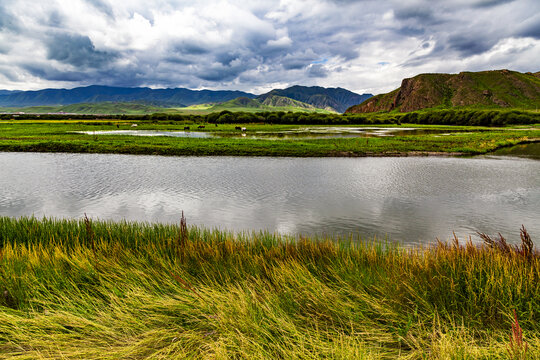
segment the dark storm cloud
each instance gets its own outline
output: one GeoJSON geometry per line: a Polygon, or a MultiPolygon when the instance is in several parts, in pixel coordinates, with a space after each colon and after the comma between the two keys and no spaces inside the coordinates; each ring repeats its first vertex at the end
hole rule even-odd
{"type": "Polygon", "coordinates": [[[327,77],[329,73],[327,69],[322,65],[318,64],[313,64],[307,69],[307,73],[308,77],[315,78],[323,78],[327,77]]]}
{"type": "Polygon", "coordinates": [[[106,65],[114,59],[116,58],[116,54],[96,50],[94,45],[88,36],[83,36],[75,34],[58,34],[48,39],[47,44],[47,55],[48,59],[52,59],[81,68],[96,68],[106,65]]]}
{"type": "Polygon", "coordinates": [[[404,26],[400,28],[399,29],[398,33],[402,36],[420,37],[426,34],[426,30],[423,26],[417,25],[413,25],[411,26],[404,26]]]}
{"type": "Polygon", "coordinates": [[[174,55],[169,55],[163,58],[164,61],[175,64],[182,65],[190,65],[195,63],[197,61],[184,58],[184,57],[173,54],[174,55]]]}
{"type": "Polygon", "coordinates": [[[240,55],[238,54],[234,51],[226,51],[228,52],[218,53],[215,57],[216,61],[225,66],[231,66],[231,63],[239,58],[240,55]]]}
{"type": "Polygon", "coordinates": [[[201,79],[214,82],[220,82],[230,80],[232,80],[238,76],[242,72],[242,68],[236,67],[217,66],[215,67],[208,68],[199,72],[197,76],[201,79]]]}
{"type": "Polygon", "coordinates": [[[479,1],[473,2],[473,6],[479,8],[487,8],[496,6],[512,2],[516,0],[481,0],[479,1]]]}
{"type": "Polygon", "coordinates": [[[45,64],[25,64],[21,67],[28,71],[32,75],[44,79],[52,81],[56,81],[79,82],[84,80],[89,76],[83,72],[59,71],[59,70],[45,64]]]}
{"type": "Polygon", "coordinates": [[[285,57],[281,62],[282,65],[285,70],[296,70],[301,69],[305,67],[310,64],[310,60],[303,58],[285,57]]]}
{"type": "Polygon", "coordinates": [[[540,39],[540,15],[538,15],[530,19],[523,24],[520,28],[517,35],[520,36],[528,37],[532,37],[536,39],[540,39]]]}
{"type": "MultiPolygon", "coordinates": [[[[24,79],[26,74],[45,81],[79,84],[100,84],[124,86],[187,87],[235,87],[241,84],[243,91],[269,83],[302,83],[308,85],[328,83],[336,79],[352,79],[357,75],[343,76],[353,67],[370,76],[384,63],[384,69],[393,69],[392,77],[420,69],[441,70],[425,64],[466,63],[482,54],[500,49],[497,45],[513,39],[528,38],[518,46],[505,46],[500,52],[519,54],[519,59],[537,49],[530,38],[540,39],[540,2],[536,0],[462,0],[458,1],[398,0],[346,0],[278,1],[202,0],[194,2],[180,0],[132,1],[123,3],[104,0],[60,0],[40,3],[39,7],[31,0],[2,0],[0,4],[0,53],[6,54],[0,61],[0,67],[22,75],[17,78],[24,79]],[[34,47],[36,51],[31,64],[21,62],[34,47]]],[[[365,79],[358,77],[358,83],[362,85],[365,79]]],[[[479,63],[490,65],[492,59],[479,63]]],[[[504,67],[513,68],[511,63],[504,67]]]]}
{"type": "Polygon", "coordinates": [[[282,61],[283,68],[286,70],[296,70],[304,68],[307,64],[306,61],[305,61],[298,59],[284,59],[286,60],[282,61]]]}
{"type": "Polygon", "coordinates": [[[176,53],[183,54],[196,55],[200,55],[205,54],[210,52],[210,49],[208,49],[195,42],[191,41],[182,41],[177,44],[171,47],[171,50],[176,53]]]}
{"type": "Polygon", "coordinates": [[[450,37],[448,41],[448,45],[450,49],[457,50],[461,55],[466,57],[474,55],[481,54],[491,49],[496,43],[496,39],[491,39],[483,37],[476,37],[469,35],[456,35],[450,37]]]}
{"type": "Polygon", "coordinates": [[[394,13],[396,19],[401,20],[405,20],[414,19],[415,21],[419,21],[423,23],[430,22],[434,20],[433,13],[431,9],[425,6],[419,6],[401,8],[396,10],[394,13]]]}

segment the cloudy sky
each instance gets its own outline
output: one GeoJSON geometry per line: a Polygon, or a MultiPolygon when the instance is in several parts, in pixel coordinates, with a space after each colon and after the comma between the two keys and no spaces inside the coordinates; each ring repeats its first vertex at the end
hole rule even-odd
{"type": "Polygon", "coordinates": [[[457,72],[507,68],[519,71],[540,71],[540,0],[266,0],[262,1],[220,0],[46,0],[0,0],[0,89],[30,90],[51,87],[72,87],[96,84],[117,86],[184,87],[195,89],[236,89],[258,93],[295,84],[345,88],[361,93],[382,93],[398,87],[402,78],[426,72],[457,72]]]}

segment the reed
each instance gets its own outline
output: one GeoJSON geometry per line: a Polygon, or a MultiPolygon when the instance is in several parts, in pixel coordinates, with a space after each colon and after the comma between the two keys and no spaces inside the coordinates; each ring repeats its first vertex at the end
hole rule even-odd
{"type": "Polygon", "coordinates": [[[522,245],[507,244],[508,248],[458,241],[436,243],[432,246],[409,248],[387,242],[350,237],[336,239],[283,236],[266,232],[235,233],[186,225],[185,216],[180,225],[100,221],[87,219],[71,220],[0,217],[0,357],[21,358],[85,358],[89,359],[144,358],[285,358],[434,359],[463,358],[506,359],[510,353],[532,359],[540,352],[540,256],[526,230],[522,228],[522,245]]]}

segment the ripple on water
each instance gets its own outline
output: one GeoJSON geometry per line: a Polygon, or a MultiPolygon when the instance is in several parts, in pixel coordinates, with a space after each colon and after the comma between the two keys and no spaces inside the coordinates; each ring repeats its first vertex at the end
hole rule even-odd
{"type": "Polygon", "coordinates": [[[18,216],[25,215],[69,217],[81,218],[84,214],[105,219],[177,222],[183,209],[189,223],[235,230],[261,230],[311,234],[330,234],[359,233],[364,236],[378,236],[411,243],[432,241],[436,238],[449,239],[454,231],[459,235],[474,235],[475,231],[499,232],[517,240],[521,224],[525,225],[533,236],[540,236],[540,162],[531,160],[476,158],[309,158],[173,157],[77,154],[0,153],[2,168],[0,175],[0,215],[18,216]]]}

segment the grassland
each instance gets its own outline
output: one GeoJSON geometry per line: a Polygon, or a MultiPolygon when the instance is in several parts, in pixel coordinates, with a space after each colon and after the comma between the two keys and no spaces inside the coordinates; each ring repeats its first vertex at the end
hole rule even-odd
{"type": "Polygon", "coordinates": [[[226,110],[233,112],[257,113],[273,111],[319,113],[328,114],[332,114],[333,112],[313,107],[287,106],[275,106],[265,105],[252,100],[257,106],[247,106],[236,99],[224,103],[208,104],[201,104],[184,107],[166,107],[134,102],[110,102],[88,103],[80,103],[68,105],[46,106],[14,107],[0,107],[0,113],[10,113],[23,112],[29,114],[41,114],[58,113],[81,114],[92,114],[96,115],[107,114],[141,115],[158,113],[165,114],[206,115],[215,112],[226,110]]]}
{"type": "Polygon", "coordinates": [[[140,103],[128,102],[101,102],[99,103],[81,103],[68,105],[48,106],[36,106],[17,108],[0,108],[0,112],[22,112],[30,114],[66,113],[81,114],[124,114],[133,115],[159,113],[178,113],[174,108],[164,108],[140,103]]]}
{"type": "MultiPolygon", "coordinates": [[[[205,128],[199,130],[218,134],[223,137],[206,138],[138,137],[123,135],[97,135],[77,133],[78,131],[119,130],[132,130],[131,123],[127,121],[107,121],[97,120],[93,122],[75,121],[34,121],[12,121],[0,122],[0,151],[70,152],[93,153],[109,153],[206,156],[212,155],[263,156],[298,156],[302,157],[323,156],[383,156],[416,154],[414,155],[441,153],[481,154],[503,147],[533,141],[540,139],[540,127],[512,128],[497,128],[413,125],[425,129],[436,129],[448,131],[449,135],[441,136],[427,134],[387,137],[312,139],[286,139],[278,140],[263,138],[249,138],[258,132],[278,133],[288,130],[303,128],[302,126],[284,125],[245,124],[247,137],[243,139],[235,128],[237,124],[218,125],[205,124],[205,128]]],[[[198,124],[188,124],[173,122],[139,122],[137,130],[182,130],[186,125],[196,129],[198,124]]]]}
{"type": "Polygon", "coordinates": [[[440,243],[428,248],[405,248],[387,243],[357,239],[295,239],[267,233],[233,233],[181,225],[103,222],[88,220],[62,220],[0,217],[0,357],[14,359],[144,359],[204,358],[219,359],[320,359],[509,359],[538,359],[540,352],[540,255],[527,240],[522,246],[509,247],[496,240],[491,247],[440,243]],[[527,349],[511,338],[515,310],[527,349]]]}

